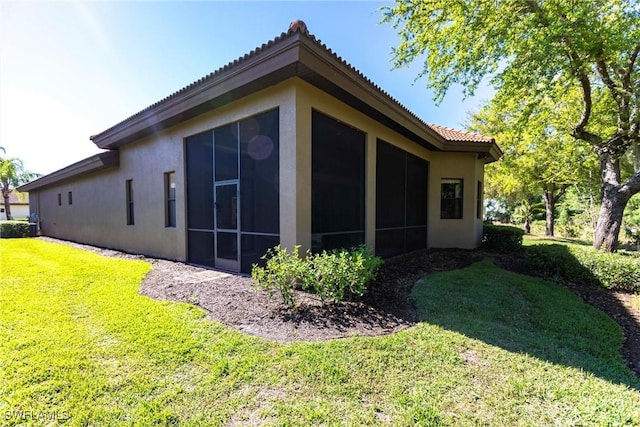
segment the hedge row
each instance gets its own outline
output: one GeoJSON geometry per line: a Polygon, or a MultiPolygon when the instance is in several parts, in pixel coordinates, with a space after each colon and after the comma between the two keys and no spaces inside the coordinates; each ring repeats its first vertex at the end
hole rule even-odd
{"type": "Polygon", "coordinates": [[[483,229],[483,234],[482,245],[487,249],[499,252],[515,252],[521,250],[523,241],[524,231],[520,228],[509,226],[502,226],[490,224],[484,224],[483,229]]]}
{"type": "Polygon", "coordinates": [[[590,284],[602,286],[610,289],[636,293],[640,292],[640,259],[635,257],[596,251],[592,248],[568,245],[554,244],[543,244],[525,247],[525,261],[526,267],[541,276],[560,280],[590,284]]]}
{"type": "Polygon", "coordinates": [[[29,236],[29,223],[24,221],[2,221],[0,224],[0,238],[20,238],[29,236]]]}

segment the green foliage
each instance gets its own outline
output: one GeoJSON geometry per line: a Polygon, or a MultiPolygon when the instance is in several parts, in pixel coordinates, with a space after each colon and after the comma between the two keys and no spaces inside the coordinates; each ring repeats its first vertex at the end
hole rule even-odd
{"type": "Polygon", "coordinates": [[[544,212],[544,204],[540,203],[532,203],[528,200],[525,199],[515,208],[511,218],[517,223],[533,222],[536,219],[540,219],[544,212]]]}
{"type": "Polygon", "coordinates": [[[569,282],[597,285],[616,290],[640,293],[640,258],[627,255],[597,251],[591,248],[578,245],[554,244],[539,244],[525,247],[526,256],[525,262],[528,269],[541,276],[569,282]]]}
{"type": "MultiPolygon", "coordinates": [[[[434,90],[436,102],[440,102],[451,87],[461,84],[464,96],[472,96],[481,83],[487,82],[496,90],[491,103],[472,127],[479,131],[484,126],[505,149],[504,164],[513,164],[500,186],[519,192],[532,191],[537,176],[552,200],[559,200],[567,186],[575,183],[575,174],[594,165],[589,147],[598,155],[602,196],[614,205],[628,194],[640,193],[640,168],[621,168],[619,163],[633,152],[638,165],[640,140],[637,130],[638,106],[640,102],[640,16],[636,0],[582,1],[556,0],[504,1],[448,0],[397,0],[393,6],[383,7],[383,22],[391,24],[398,33],[401,42],[393,51],[395,67],[407,66],[414,61],[425,61],[419,77],[426,77],[426,86],[434,90]],[[585,169],[580,166],[580,158],[587,160],[585,169]],[[522,174],[527,180],[517,179],[522,174]],[[494,128],[500,133],[491,133],[494,128]]],[[[621,217],[597,227],[594,246],[615,250],[621,217]]],[[[487,197],[498,199],[500,194],[487,184],[487,197]]],[[[490,182],[493,167],[500,171],[500,161],[487,168],[490,182]]],[[[609,210],[609,204],[603,204],[601,209],[609,210]]]]}
{"type": "Polygon", "coordinates": [[[285,306],[290,308],[295,305],[295,298],[294,289],[299,287],[314,292],[324,302],[340,303],[350,296],[361,296],[365,293],[367,283],[375,278],[376,270],[382,262],[380,258],[374,256],[366,246],[360,246],[356,248],[335,250],[312,255],[307,252],[306,257],[301,258],[298,252],[299,246],[294,247],[292,253],[288,254],[286,250],[277,246],[269,250],[262,258],[267,260],[264,268],[254,264],[252,271],[252,277],[259,288],[267,290],[271,297],[276,289],[282,296],[285,306]]]}
{"type": "Polygon", "coordinates": [[[299,246],[295,246],[291,253],[287,253],[287,250],[282,248],[278,246],[268,249],[267,253],[260,258],[267,261],[264,268],[254,264],[252,270],[252,277],[256,283],[257,287],[266,290],[271,297],[275,291],[279,291],[283,299],[285,306],[291,308],[295,303],[294,288],[304,286],[311,279],[312,275],[309,263],[304,259],[299,256],[299,246]]]}
{"type": "Polygon", "coordinates": [[[515,252],[520,250],[522,246],[524,231],[516,227],[487,224],[483,224],[483,236],[482,243],[485,248],[501,252],[515,252]]]}
{"type": "Polygon", "coordinates": [[[640,250],[640,196],[637,195],[629,199],[623,219],[623,223],[625,235],[625,238],[638,248],[640,250]]]}
{"type": "Polygon", "coordinates": [[[17,220],[15,221],[0,221],[0,238],[21,238],[29,236],[29,223],[24,221],[17,220]]]}
{"type": "Polygon", "coordinates": [[[362,296],[366,291],[368,282],[375,278],[377,268],[382,264],[382,260],[371,253],[370,249],[363,245],[349,250],[337,250],[316,254],[309,259],[314,275],[314,280],[307,284],[320,298],[323,302],[328,301],[335,303],[340,303],[350,296],[362,296]]]}

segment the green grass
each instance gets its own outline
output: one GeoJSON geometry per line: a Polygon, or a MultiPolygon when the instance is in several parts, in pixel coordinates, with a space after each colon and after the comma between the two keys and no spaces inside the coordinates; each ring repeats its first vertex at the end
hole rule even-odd
{"type": "Polygon", "coordinates": [[[426,320],[411,329],[390,336],[350,338],[322,343],[279,344],[241,334],[205,318],[203,311],[186,304],[154,301],[138,294],[140,282],[151,266],[143,262],[108,258],[35,239],[7,239],[0,242],[0,425],[47,425],[54,417],[67,418],[64,425],[379,425],[640,425],[640,381],[625,368],[619,352],[621,335],[614,322],[554,284],[506,272],[485,261],[461,270],[427,276],[413,290],[426,320]]]}

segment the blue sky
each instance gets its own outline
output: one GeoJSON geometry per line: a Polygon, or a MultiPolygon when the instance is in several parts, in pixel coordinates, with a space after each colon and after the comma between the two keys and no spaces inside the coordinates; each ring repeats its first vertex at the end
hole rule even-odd
{"type": "Polygon", "coordinates": [[[425,121],[462,129],[469,112],[476,110],[489,95],[487,88],[474,98],[463,101],[459,90],[451,90],[441,105],[437,108],[422,81],[413,82],[422,66],[418,63],[407,69],[392,70],[391,50],[400,40],[389,24],[379,24],[382,15],[379,8],[393,3],[381,1],[344,1],[226,2],[212,1],[190,2],[79,2],[21,2],[9,0],[0,2],[0,146],[5,147],[8,156],[22,158],[30,171],[46,174],[98,152],[88,136],[100,132],[270,40],[286,30],[291,20],[297,18],[306,21],[310,32],[375,83],[425,121]]]}

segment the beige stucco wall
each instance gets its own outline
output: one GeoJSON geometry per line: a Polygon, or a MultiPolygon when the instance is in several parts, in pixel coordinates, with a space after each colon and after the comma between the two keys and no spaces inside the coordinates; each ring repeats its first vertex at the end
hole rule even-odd
{"type": "MultiPolygon", "coordinates": [[[[120,149],[120,167],[99,172],[38,191],[32,192],[31,196],[38,199],[33,209],[39,214],[42,234],[54,237],[137,253],[172,259],[184,259],[185,248],[184,225],[184,215],[178,214],[176,228],[165,227],[165,203],[164,172],[175,172],[178,186],[184,182],[182,154],[182,139],[173,133],[164,133],[153,138],[148,138],[120,149]],[[129,179],[133,180],[135,225],[127,225],[125,183],[129,179]],[[72,204],[68,203],[68,192],[72,192],[72,204]],[[58,206],[58,194],[61,194],[62,204],[58,206]]],[[[184,212],[184,198],[179,197],[176,202],[178,212],[184,212]]]]}
{"type": "Polygon", "coordinates": [[[433,153],[433,160],[430,165],[430,174],[429,191],[431,195],[429,199],[429,247],[440,248],[446,248],[450,247],[471,249],[479,246],[482,235],[482,218],[477,218],[477,181],[483,181],[483,161],[474,153],[433,153]],[[450,178],[463,179],[463,219],[440,219],[440,187],[442,178],[450,178]]]}
{"type": "MultiPolygon", "coordinates": [[[[170,259],[187,260],[184,138],[280,106],[281,165],[290,163],[291,149],[294,145],[296,128],[292,118],[295,107],[293,86],[291,82],[280,84],[136,142],[120,148],[120,167],[86,176],[32,192],[33,208],[39,215],[43,234],[64,239],[170,259]],[[165,201],[164,172],[175,172],[176,188],[176,228],[165,228],[165,201]],[[126,207],[125,180],[133,180],[135,224],[128,226],[126,222],[126,207]],[[67,195],[70,190],[73,194],[73,204],[68,206],[67,195]],[[62,193],[62,206],[58,206],[57,193],[62,193]]],[[[291,169],[284,169],[281,178],[281,228],[286,231],[288,223],[295,223],[295,192],[296,180],[290,180],[291,169]]],[[[282,234],[289,241],[294,241],[294,233],[282,234]]]]}
{"type": "MultiPolygon", "coordinates": [[[[409,140],[403,136],[309,84],[296,78],[297,115],[298,131],[297,151],[300,155],[298,159],[297,179],[304,188],[310,189],[311,181],[311,111],[314,109],[360,130],[366,134],[366,188],[365,243],[371,247],[375,247],[375,224],[376,142],[379,138],[429,162],[429,179],[428,234],[428,247],[436,248],[474,248],[479,246],[482,232],[482,219],[476,219],[477,181],[483,181],[484,162],[474,153],[433,152],[409,140]],[[442,178],[464,178],[463,220],[440,220],[440,182],[442,178]]],[[[302,233],[298,235],[298,243],[304,248],[310,247],[311,203],[310,191],[308,190],[298,201],[298,221],[305,224],[308,234],[302,233]]]]}
{"type": "Polygon", "coordinates": [[[187,244],[184,155],[184,138],[278,107],[280,111],[280,240],[283,247],[291,248],[298,243],[303,252],[311,246],[311,116],[314,109],[366,133],[366,245],[375,246],[375,220],[376,142],[379,138],[429,162],[428,246],[472,248],[480,243],[482,223],[476,216],[476,182],[482,180],[483,164],[474,153],[439,153],[429,151],[298,78],[293,78],[136,142],[121,147],[119,167],[32,192],[31,197],[32,210],[39,214],[44,235],[171,259],[187,260],[187,244]],[[462,220],[440,220],[440,178],[464,178],[464,216],[462,220]],[[176,228],[165,228],[164,172],[174,171],[177,187],[176,202],[176,228]],[[126,226],[125,182],[132,178],[134,185],[135,225],[126,226]],[[73,204],[68,206],[66,194],[73,191],[73,204]],[[57,193],[62,194],[62,207],[57,204],[57,193]]]}

